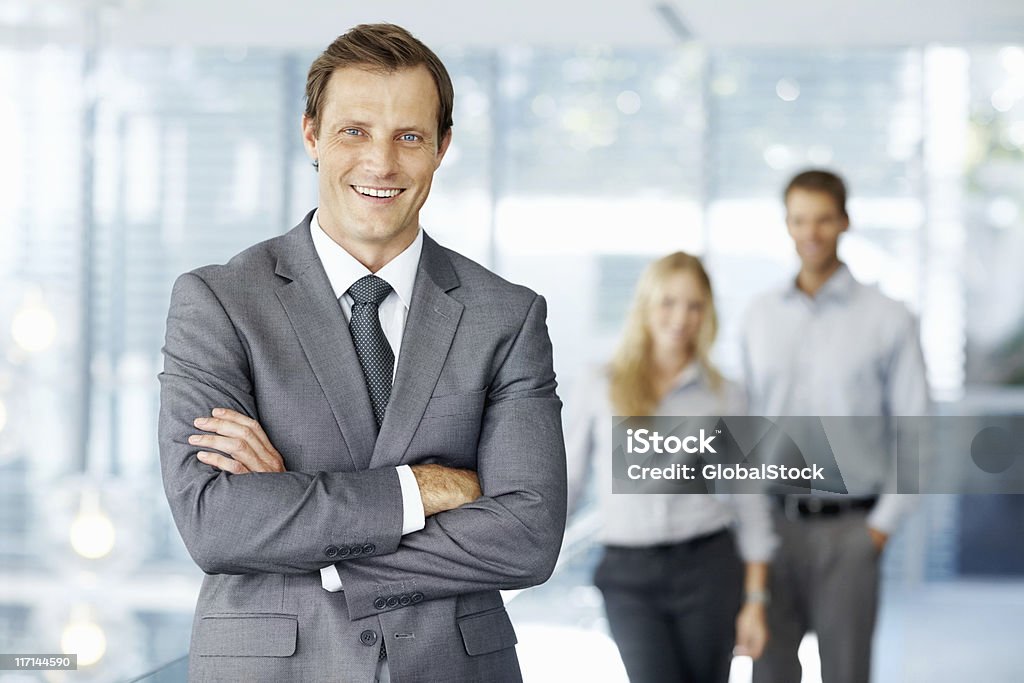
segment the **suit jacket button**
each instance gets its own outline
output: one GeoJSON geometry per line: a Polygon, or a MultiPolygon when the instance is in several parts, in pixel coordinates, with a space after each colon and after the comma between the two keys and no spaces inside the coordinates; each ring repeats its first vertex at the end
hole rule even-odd
{"type": "Polygon", "coordinates": [[[411,602],[411,598],[408,594],[404,594],[399,598],[400,605],[405,606],[409,605],[411,602]]]}
{"type": "Polygon", "coordinates": [[[339,551],[338,547],[333,545],[328,545],[324,550],[325,555],[332,558],[338,555],[339,551]]]}
{"type": "Polygon", "coordinates": [[[375,608],[379,610],[384,609],[387,605],[387,601],[382,597],[378,597],[373,603],[375,608]]]}
{"type": "Polygon", "coordinates": [[[353,545],[350,550],[353,557],[356,556],[360,555],[362,552],[362,547],[358,545],[353,545]]]}
{"type": "Polygon", "coordinates": [[[351,551],[350,547],[344,546],[346,547],[341,547],[339,550],[339,556],[344,558],[350,555],[351,551]]]}
{"type": "Polygon", "coordinates": [[[378,635],[372,630],[363,630],[360,635],[360,641],[363,645],[370,646],[374,645],[377,641],[378,635]]]}
{"type": "Polygon", "coordinates": [[[369,555],[375,553],[375,546],[369,543],[362,546],[362,553],[365,555],[369,555]]]}
{"type": "Polygon", "coordinates": [[[392,596],[387,599],[386,604],[389,607],[393,608],[399,606],[399,600],[396,596],[392,596]]]}
{"type": "Polygon", "coordinates": [[[421,602],[424,598],[423,594],[419,592],[414,592],[411,596],[411,602],[414,604],[421,602]]]}

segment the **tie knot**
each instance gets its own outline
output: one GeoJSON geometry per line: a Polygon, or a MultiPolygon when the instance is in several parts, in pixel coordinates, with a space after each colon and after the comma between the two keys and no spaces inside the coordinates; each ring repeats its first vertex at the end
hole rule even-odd
{"type": "Polygon", "coordinates": [[[384,280],[374,275],[367,275],[358,280],[349,287],[348,293],[356,303],[363,304],[370,303],[378,306],[389,294],[393,288],[384,280]]]}

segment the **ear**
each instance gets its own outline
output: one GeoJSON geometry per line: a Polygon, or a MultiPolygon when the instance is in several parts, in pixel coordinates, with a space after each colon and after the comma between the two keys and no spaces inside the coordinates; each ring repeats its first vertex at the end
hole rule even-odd
{"type": "Polygon", "coordinates": [[[849,216],[842,216],[840,224],[840,233],[847,231],[850,225],[849,216]]]}
{"type": "Polygon", "coordinates": [[[317,137],[315,133],[315,125],[314,120],[303,114],[301,123],[302,131],[303,143],[307,153],[314,162],[318,161],[317,142],[317,137]]]}
{"type": "Polygon", "coordinates": [[[439,167],[450,145],[452,138],[452,130],[449,129],[439,144],[435,159],[435,170],[439,167]]]}

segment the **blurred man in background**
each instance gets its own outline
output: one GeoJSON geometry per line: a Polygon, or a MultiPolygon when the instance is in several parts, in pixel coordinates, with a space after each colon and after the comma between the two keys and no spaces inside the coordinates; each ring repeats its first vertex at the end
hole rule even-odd
{"type": "MultiPolygon", "coordinates": [[[[786,224],[800,260],[800,270],[790,283],[757,299],[746,316],[741,340],[744,368],[751,414],[767,416],[872,416],[925,415],[928,407],[926,376],[916,321],[904,305],[857,281],[838,255],[839,240],[849,227],[846,184],[835,173],[812,169],[795,176],[785,189],[786,224]]],[[[859,483],[850,496],[778,496],[774,517],[780,544],[771,573],[771,601],[767,612],[771,638],[761,659],[754,664],[754,683],[794,683],[802,679],[797,649],[806,631],[817,633],[824,683],[864,683],[870,678],[872,638],[878,606],[880,556],[889,538],[908,513],[914,498],[891,493],[896,469],[888,444],[880,432],[876,443],[866,443],[857,460],[844,464],[843,479],[859,483]]]]}

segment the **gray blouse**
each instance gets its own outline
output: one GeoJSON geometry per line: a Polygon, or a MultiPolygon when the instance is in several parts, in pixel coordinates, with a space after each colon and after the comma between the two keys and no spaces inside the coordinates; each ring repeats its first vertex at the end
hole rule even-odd
{"type": "MultiPolygon", "coordinates": [[[[772,527],[769,499],[761,495],[749,494],[726,496],[694,494],[612,494],[612,411],[606,370],[588,372],[566,403],[565,422],[570,516],[575,512],[585,490],[591,465],[597,478],[597,500],[601,521],[600,541],[608,545],[637,547],[680,542],[735,526],[740,554],[748,562],[768,561],[777,543],[772,527]]],[[[655,415],[709,416],[708,415],[746,415],[743,390],[733,382],[725,381],[719,391],[712,390],[699,364],[693,363],[682,370],[675,383],[656,410],[655,415]]]]}

